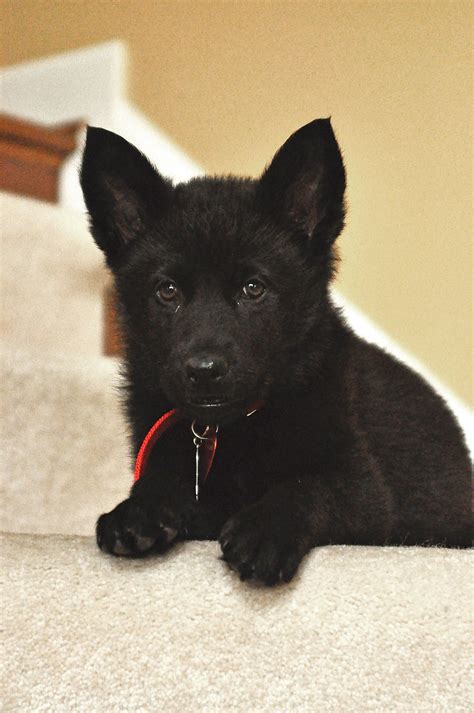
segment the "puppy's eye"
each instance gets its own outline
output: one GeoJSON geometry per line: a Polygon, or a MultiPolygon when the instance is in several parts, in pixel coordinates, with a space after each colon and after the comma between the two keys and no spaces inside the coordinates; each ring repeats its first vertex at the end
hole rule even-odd
{"type": "Polygon", "coordinates": [[[242,289],[243,294],[248,298],[254,300],[258,299],[262,297],[266,291],[266,287],[263,283],[256,279],[251,279],[246,282],[242,289]]]}
{"type": "Polygon", "coordinates": [[[156,290],[156,295],[160,300],[164,302],[169,303],[177,299],[179,295],[179,290],[177,286],[173,281],[169,280],[165,280],[157,285],[156,290]]]}

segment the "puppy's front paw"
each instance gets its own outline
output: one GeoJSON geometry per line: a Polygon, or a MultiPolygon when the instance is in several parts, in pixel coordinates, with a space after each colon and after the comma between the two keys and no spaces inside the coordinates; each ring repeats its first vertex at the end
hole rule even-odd
{"type": "Polygon", "coordinates": [[[127,499],[118,505],[114,510],[99,517],[96,527],[96,534],[98,547],[105,552],[120,556],[139,557],[151,551],[162,552],[166,550],[177,536],[178,530],[178,521],[169,510],[151,513],[143,505],[132,499],[127,499]]]}
{"type": "Polygon", "coordinates": [[[309,549],[307,538],[303,537],[296,522],[292,522],[292,517],[283,519],[263,505],[257,503],[234,516],[224,525],[219,537],[224,559],[230,566],[240,574],[241,580],[252,579],[260,580],[269,586],[281,582],[288,582],[293,578],[302,559],[309,549]]]}

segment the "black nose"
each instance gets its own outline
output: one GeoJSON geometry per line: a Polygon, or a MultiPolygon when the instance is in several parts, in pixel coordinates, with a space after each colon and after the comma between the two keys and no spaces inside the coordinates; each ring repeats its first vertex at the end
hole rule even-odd
{"type": "Polygon", "coordinates": [[[222,356],[207,354],[201,354],[201,355],[190,357],[185,363],[186,376],[193,385],[201,387],[211,386],[222,379],[227,373],[229,369],[228,361],[222,356]]]}

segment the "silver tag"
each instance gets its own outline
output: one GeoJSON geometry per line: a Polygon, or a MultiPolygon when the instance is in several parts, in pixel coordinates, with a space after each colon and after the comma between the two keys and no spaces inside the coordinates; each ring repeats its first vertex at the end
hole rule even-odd
{"type": "Polygon", "coordinates": [[[200,456],[200,452],[202,441],[203,440],[196,437],[193,440],[195,447],[195,498],[197,502],[199,499],[199,474],[200,456]]]}

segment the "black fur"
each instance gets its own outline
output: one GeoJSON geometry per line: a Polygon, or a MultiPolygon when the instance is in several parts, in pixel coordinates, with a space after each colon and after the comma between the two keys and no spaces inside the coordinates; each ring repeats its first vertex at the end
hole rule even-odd
{"type": "Polygon", "coordinates": [[[167,549],[177,539],[219,539],[225,560],[245,578],[254,578],[269,584],[292,579],[303,556],[314,546],[330,543],[469,546],[471,542],[471,466],[461,431],[442,399],[417,375],[378,348],[355,336],[331,301],[328,288],[335,264],[334,242],[343,227],[345,174],[340,152],[329,120],[316,120],[298,131],[285,142],[259,181],[236,178],[200,178],[172,187],[129,142],[105,130],[89,128],[80,179],[90,217],[92,233],[115,277],[123,327],[128,414],[132,430],[134,456],[151,425],[171,407],[179,407],[190,417],[167,433],[153,451],[146,473],[132,488],[130,497],[97,521],[98,545],[108,553],[135,556],[167,549]],[[218,452],[210,475],[201,490],[199,503],[194,500],[194,448],[190,432],[190,420],[220,425],[218,452]],[[247,419],[244,413],[258,400],[264,407],[247,419]]]}

